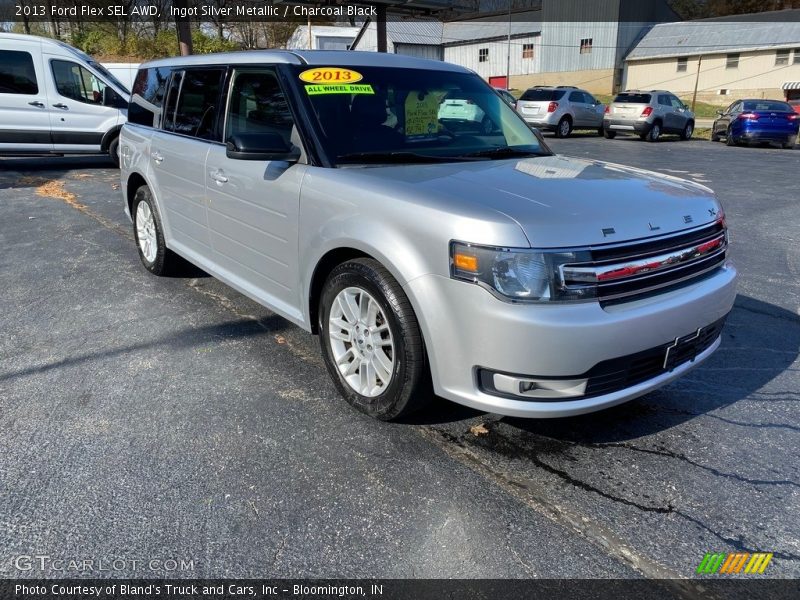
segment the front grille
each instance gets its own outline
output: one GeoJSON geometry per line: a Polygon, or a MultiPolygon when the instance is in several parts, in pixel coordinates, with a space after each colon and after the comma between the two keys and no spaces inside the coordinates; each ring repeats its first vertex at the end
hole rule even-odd
{"type": "Polygon", "coordinates": [[[725,319],[725,317],[693,333],[677,339],[676,341],[658,346],[645,351],[601,362],[596,365],[582,377],[588,377],[586,392],[583,398],[611,393],[633,386],[673,370],[677,367],[693,360],[700,354],[709,348],[721,334],[725,319]]]}
{"type": "Polygon", "coordinates": [[[586,262],[561,265],[559,269],[561,286],[568,291],[593,289],[600,303],[641,296],[692,280],[710,272],[724,264],[727,250],[727,233],[721,221],[711,225],[679,235],[622,246],[591,248],[591,260],[586,262]]]}

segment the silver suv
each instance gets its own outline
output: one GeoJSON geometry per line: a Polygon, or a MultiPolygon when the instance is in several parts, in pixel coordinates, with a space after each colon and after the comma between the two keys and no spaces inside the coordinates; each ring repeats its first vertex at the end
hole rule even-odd
{"type": "Polygon", "coordinates": [[[128,123],[121,132],[121,189],[140,258],[147,271],[159,275],[180,270],[179,255],[300,327],[319,335],[322,356],[335,386],[354,408],[380,419],[395,419],[423,406],[434,394],[485,411],[524,417],[556,417],[594,411],[645,394],[699,365],[719,347],[722,324],[734,301],[736,271],[728,261],[726,228],[721,206],[708,187],[661,174],[554,155],[539,136],[477,74],[456,65],[382,53],[314,51],[253,51],[166,59],[143,64],[134,83],[128,123]],[[473,103],[498,126],[491,131],[439,118],[442,102],[454,96],[473,103]]]}
{"type": "Polygon", "coordinates": [[[684,140],[689,140],[693,135],[695,124],[695,115],[682,101],[670,92],[662,90],[642,91],[635,90],[619,93],[606,110],[603,122],[603,131],[606,138],[612,139],[620,132],[638,134],[644,141],[657,142],[662,134],[677,134],[684,140]]]}
{"type": "Polygon", "coordinates": [[[568,137],[573,129],[593,129],[602,134],[603,116],[605,106],[594,98],[590,93],[572,86],[562,86],[552,87],[539,86],[526,90],[517,102],[516,108],[526,122],[542,130],[555,132],[556,137],[568,137]]]}

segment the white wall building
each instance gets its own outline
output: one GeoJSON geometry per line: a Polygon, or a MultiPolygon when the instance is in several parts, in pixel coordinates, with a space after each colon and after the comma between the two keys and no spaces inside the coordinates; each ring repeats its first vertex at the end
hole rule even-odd
{"type": "Polygon", "coordinates": [[[287,42],[286,47],[288,49],[344,50],[348,50],[358,34],[360,27],[340,26],[311,25],[311,48],[309,48],[308,25],[300,25],[294,32],[287,42]]]}

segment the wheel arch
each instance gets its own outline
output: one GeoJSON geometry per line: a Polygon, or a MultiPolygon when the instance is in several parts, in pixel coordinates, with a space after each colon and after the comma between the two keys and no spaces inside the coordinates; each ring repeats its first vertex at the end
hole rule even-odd
{"type": "Polygon", "coordinates": [[[101,140],[101,152],[107,152],[109,148],[112,141],[119,136],[122,126],[123,125],[116,125],[106,132],[103,136],[101,140]]]}

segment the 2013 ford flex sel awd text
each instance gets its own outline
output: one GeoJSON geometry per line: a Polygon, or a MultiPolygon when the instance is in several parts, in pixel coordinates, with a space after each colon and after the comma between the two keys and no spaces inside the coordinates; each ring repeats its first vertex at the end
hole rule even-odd
{"type": "Polygon", "coordinates": [[[476,74],[459,66],[401,56],[361,52],[256,51],[160,60],[143,65],[134,83],[128,123],[122,130],[120,147],[122,187],[142,263],[156,275],[177,267],[179,255],[320,338],[325,363],[340,392],[355,408],[381,419],[393,419],[420,407],[432,394],[482,410],[523,417],[555,417],[585,413],[627,401],[667,383],[705,360],[719,346],[721,329],[735,298],[736,269],[727,261],[727,233],[722,208],[709,188],[676,178],[595,160],[572,159],[552,154],[538,135],[476,74]],[[455,96],[476,104],[492,123],[439,118],[441,102],[455,96]]]}

